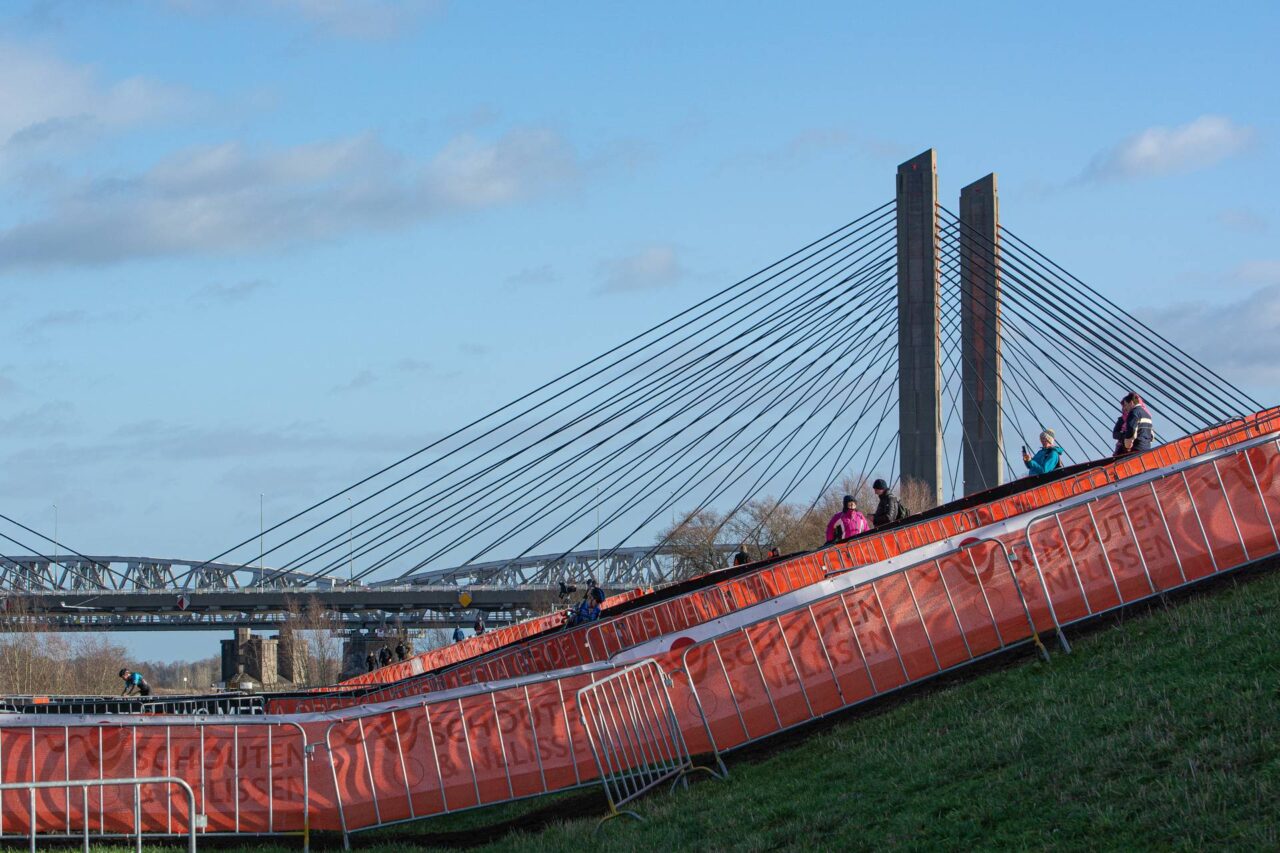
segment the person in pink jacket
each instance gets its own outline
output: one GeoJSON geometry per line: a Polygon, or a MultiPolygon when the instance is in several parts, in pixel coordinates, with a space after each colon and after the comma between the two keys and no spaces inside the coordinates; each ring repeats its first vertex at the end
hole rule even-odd
{"type": "Polygon", "coordinates": [[[826,539],[828,543],[842,539],[846,539],[869,530],[870,525],[865,515],[858,511],[855,498],[850,495],[844,495],[842,503],[842,510],[832,516],[827,526],[826,539]]]}

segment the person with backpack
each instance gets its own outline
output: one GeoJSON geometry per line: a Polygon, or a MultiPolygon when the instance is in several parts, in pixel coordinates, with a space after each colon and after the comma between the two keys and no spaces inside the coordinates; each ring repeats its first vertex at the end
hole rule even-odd
{"type": "Polygon", "coordinates": [[[830,518],[826,531],[826,543],[845,539],[866,532],[871,526],[865,515],[858,510],[856,499],[850,495],[844,495],[842,502],[842,509],[830,518]]]}
{"type": "Polygon", "coordinates": [[[909,514],[900,500],[890,490],[885,480],[881,479],[876,479],[873,484],[873,490],[878,498],[878,504],[872,519],[875,528],[880,528],[907,518],[909,514]]]}
{"type": "Polygon", "coordinates": [[[1041,448],[1032,458],[1023,447],[1022,458],[1027,467],[1029,472],[1028,476],[1035,476],[1045,474],[1062,466],[1062,450],[1056,443],[1055,433],[1053,429],[1044,429],[1039,436],[1041,448]]]}
{"type": "Polygon", "coordinates": [[[136,690],[137,694],[144,697],[151,695],[151,687],[141,673],[135,672],[122,668],[117,675],[124,680],[124,688],[121,695],[126,696],[130,695],[136,690]]]}
{"type": "Polygon", "coordinates": [[[463,630],[460,626],[455,626],[452,637],[454,642],[460,642],[465,639],[465,634],[463,630]]]}

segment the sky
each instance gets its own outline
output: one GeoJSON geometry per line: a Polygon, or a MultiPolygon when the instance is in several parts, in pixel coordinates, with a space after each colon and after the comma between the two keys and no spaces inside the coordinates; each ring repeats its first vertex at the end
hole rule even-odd
{"type": "MultiPolygon", "coordinates": [[[[260,495],[268,524],[504,402],[893,197],[895,165],[929,147],[938,149],[941,198],[955,210],[960,186],[997,171],[1003,224],[1266,403],[1280,400],[1275,338],[1280,324],[1280,89],[1280,7],[1273,3],[1179,4],[920,4],[776,3],[466,3],[443,0],[0,0],[0,304],[8,340],[0,356],[0,508],[22,522],[52,532],[85,553],[206,558],[257,530],[260,495]]],[[[141,654],[155,639],[124,638],[141,654]]]]}

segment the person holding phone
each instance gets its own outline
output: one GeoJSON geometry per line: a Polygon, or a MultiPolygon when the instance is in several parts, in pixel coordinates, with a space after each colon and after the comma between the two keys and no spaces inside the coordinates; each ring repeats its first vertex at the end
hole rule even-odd
{"type": "Polygon", "coordinates": [[[1053,429],[1044,429],[1039,436],[1041,448],[1033,457],[1027,451],[1026,447],[1022,447],[1022,458],[1028,469],[1029,477],[1044,474],[1054,470],[1062,465],[1062,450],[1056,443],[1055,433],[1053,429]]]}

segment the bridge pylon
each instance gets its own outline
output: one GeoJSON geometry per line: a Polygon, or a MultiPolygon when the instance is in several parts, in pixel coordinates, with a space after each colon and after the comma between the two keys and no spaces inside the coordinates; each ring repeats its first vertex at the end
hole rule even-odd
{"type": "Polygon", "coordinates": [[[930,149],[899,165],[897,172],[896,210],[897,220],[898,341],[899,386],[899,468],[902,482],[913,481],[922,485],[938,504],[942,502],[943,467],[942,452],[940,285],[937,171],[936,150],[930,149]]]}
{"type": "Polygon", "coordinates": [[[1001,461],[1003,435],[1002,412],[1002,370],[998,200],[996,175],[992,173],[962,188],[960,195],[959,231],[961,331],[961,368],[964,492],[970,494],[1000,485],[1003,479],[1001,461]]]}

